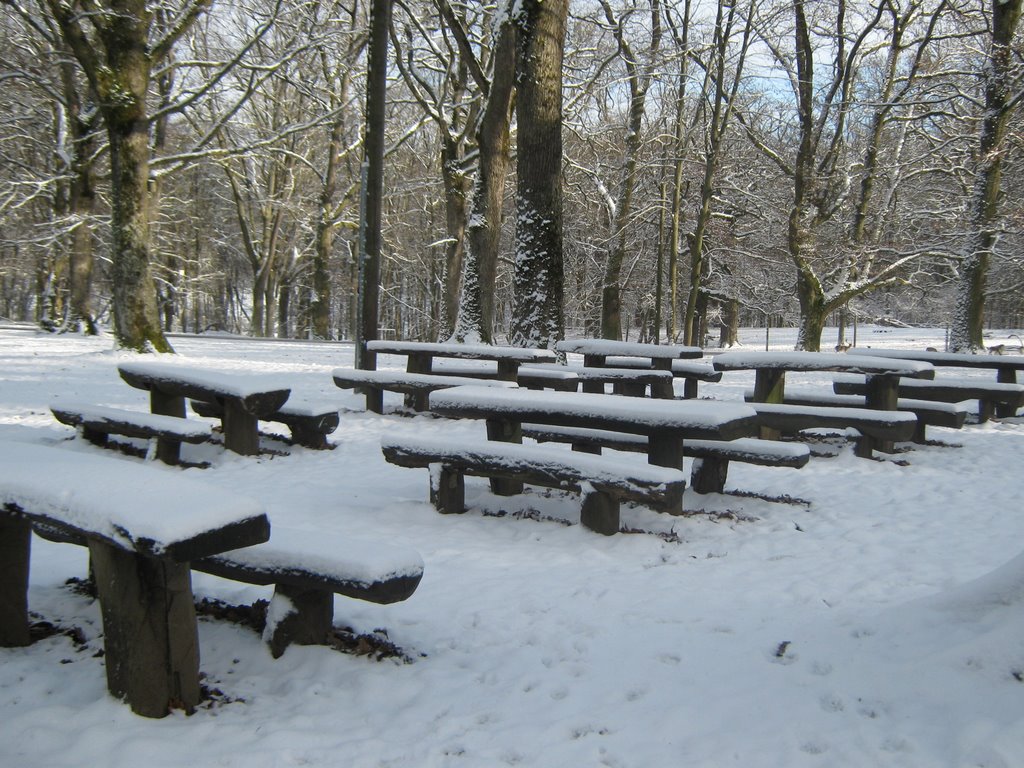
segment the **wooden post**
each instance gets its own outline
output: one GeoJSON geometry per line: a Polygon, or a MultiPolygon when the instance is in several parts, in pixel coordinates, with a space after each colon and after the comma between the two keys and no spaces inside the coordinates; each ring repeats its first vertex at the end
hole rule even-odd
{"type": "Polygon", "coordinates": [[[27,521],[0,512],[0,647],[22,647],[30,644],[27,597],[31,542],[31,526],[27,521]]]}
{"type": "Polygon", "coordinates": [[[230,398],[225,400],[223,407],[222,423],[225,447],[230,450],[242,455],[259,455],[259,445],[258,419],[243,409],[240,402],[230,398]]]}
{"type": "MultiPolygon", "coordinates": [[[[653,382],[650,384],[651,398],[670,399],[675,399],[674,382],[671,378],[666,381],[653,382]]],[[[654,358],[652,361],[652,369],[657,370],[661,370],[672,371],[672,360],[668,358],[654,358]]]]}
{"type": "Polygon", "coordinates": [[[698,493],[704,494],[709,493],[723,493],[728,470],[729,460],[715,457],[695,458],[691,470],[691,487],[698,493]]]}
{"type": "MultiPolygon", "coordinates": [[[[675,432],[656,431],[648,436],[648,462],[652,465],[667,467],[681,470],[683,466],[683,439],[675,432]]],[[[682,513],[682,503],[683,489],[681,484],[678,495],[667,500],[664,509],[666,513],[678,515],[682,513]]]]}
{"type": "MultiPolygon", "coordinates": [[[[754,402],[779,404],[784,402],[785,369],[759,368],[755,374],[755,383],[754,402]]],[[[760,439],[775,440],[780,439],[781,431],[761,426],[760,431],[760,439]]]]}
{"type": "Polygon", "coordinates": [[[114,696],[125,699],[133,711],[141,716],[159,718],[176,708],[191,712],[200,700],[198,639],[189,564],[148,557],[92,539],[89,546],[101,606],[105,641],[105,659],[108,688],[114,696]]]}
{"type": "MultiPolygon", "coordinates": [[[[487,434],[488,440],[516,443],[522,444],[522,431],[520,422],[501,419],[486,419],[487,434]]],[[[510,496],[523,493],[523,481],[501,478],[491,478],[490,483],[492,492],[497,495],[510,496]]]]}
{"type": "Polygon", "coordinates": [[[611,535],[618,533],[620,524],[620,502],[605,492],[595,491],[584,495],[581,512],[581,524],[591,530],[604,535],[611,535]]]}
{"type": "MultiPolygon", "coordinates": [[[[153,386],[150,390],[151,413],[155,414],[173,416],[181,418],[186,418],[185,399],[177,395],[168,395],[153,386]]],[[[158,438],[156,458],[165,463],[174,465],[180,463],[180,452],[181,442],[170,438],[158,438]]]]}
{"type": "Polygon", "coordinates": [[[430,493],[432,503],[437,511],[444,514],[461,514],[465,512],[465,484],[463,472],[449,467],[442,466],[435,477],[432,470],[430,493]]]}
{"type": "Polygon", "coordinates": [[[328,590],[314,590],[281,584],[275,586],[275,601],[282,597],[291,604],[292,610],[273,625],[265,634],[265,639],[274,658],[279,658],[290,644],[309,645],[319,645],[326,644],[333,626],[333,593],[328,590]]]}
{"type": "MultiPolygon", "coordinates": [[[[890,411],[897,411],[898,397],[899,377],[890,375],[874,375],[866,377],[865,404],[867,408],[890,411]]],[[[857,455],[863,458],[872,458],[872,448],[890,454],[895,452],[894,442],[890,440],[875,440],[864,434],[857,445],[857,455]]]]}
{"type": "MultiPolygon", "coordinates": [[[[1011,367],[1005,366],[997,367],[997,382],[1002,383],[1016,383],[1016,371],[1011,367]]],[[[1017,410],[1014,406],[1006,404],[1001,404],[996,407],[996,415],[1002,418],[1015,416],[1017,410]]]]}

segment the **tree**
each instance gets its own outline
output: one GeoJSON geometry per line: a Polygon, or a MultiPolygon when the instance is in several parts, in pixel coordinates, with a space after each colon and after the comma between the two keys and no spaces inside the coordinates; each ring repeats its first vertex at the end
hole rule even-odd
{"type": "Polygon", "coordinates": [[[111,267],[113,291],[114,335],[120,347],[142,351],[173,352],[161,329],[151,271],[150,238],[150,117],[147,100],[154,70],[195,20],[208,6],[211,0],[187,0],[167,12],[175,20],[156,37],[155,8],[142,0],[105,0],[68,3],[61,0],[45,0],[59,27],[66,43],[87,76],[91,89],[97,96],[107,133],[111,162],[112,234],[111,267]]]}
{"type": "Polygon", "coordinates": [[[950,346],[953,351],[984,351],[983,332],[986,282],[990,264],[998,240],[999,199],[1007,130],[1011,115],[1024,96],[1019,76],[1020,54],[1014,52],[1012,46],[1022,7],[1022,0],[993,0],[991,10],[991,38],[983,71],[984,103],[975,162],[976,177],[969,209],[970,222],[959,275],[956,301],[950,335],[950,346]]]}
{"type": "Polygon", "coordinates": [[[564,277],[562,229],[562,65],[564,53],[568,0],[524,0],[515,21],[519,33],[516,113],[518,129],[517,152],[517,195],[516,248],[513,284],[514,302],[509,341],[515,345],[539,348],[550,347],[564,335],[564,277]]]}

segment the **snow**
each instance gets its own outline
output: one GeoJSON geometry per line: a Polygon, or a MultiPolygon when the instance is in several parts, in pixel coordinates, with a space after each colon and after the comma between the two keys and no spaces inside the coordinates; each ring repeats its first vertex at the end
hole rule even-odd
{"type": "Polygon", "coordinates": [[[265,515],[258,501],[157,466],[145,466],[113,456],[109,458],[10,440],[0,442],[0,466],[4,466],[4,475],[0,482],[0,504],[13,503],[29,514],[44,516],[82,531],[95,533],[128,548],[160,555],[178,542],[188,541],[209,531],[215,531],[265,515]]]}
{"type": "Polygon", "coordinates": [[[514,360],[536,362],[555,361],[554,353],[546,349],[524,349],[519,347],[447,343],[373,340],[367,343],[367,349],[381,353],[398,354],[427,353],[441,357],[501,360],[514,360]]]}
{"type": "MultiPolygon", "coordinates": [[[[684,494],[689,516],[674,517],[624,505],[623,524],[640,533],[603,537],[578,526],[579,499],[545,491],[507,499],[489,495],[485,481],[467,481],[468,513],[442,517],[430,507],[425,473],[386,464],[379,449],[382,436],[445,436],[453,443],[482,436],[482,423],[345,412],[329,452],[274,445],[278,453],[245,458],[212,446],[182,446],[185,458],[211,462],[207,469],[153,469],[201,480],[230,494],[257,497],[277,525],[314,533],[324,542],[381,541],[419,551],[425,564],[423,582],[409,600],[388,606],[336,598],[336,622],[366,633],[382,627],[412,662],[378,662],[319,647],[292,647],[276,661],[253,631],[219,620],[200,621],[201,669],[225,699],[188,717],[141,719],[106,693],[98,604],[65,588],[64,579],[85,576],[88,560],[82,548],[34,540],[29,606],[47,621],[80,628],[88,645],[81,652],[62,634],[20,649],[0,649],[0,764],[14,766],[216,766],[262,768],[295,765],[353,768],[539,766],[814,768],[1020,766],[1024,752],[1024,520],[1020,476],[1024,423],[1008,419],[956,430],[929,428],[933,442],[880,461],[857,459],[846,444],[835,458],[814,457],[802,470],[733,464],[726,494],[684,494]]],[[[115,367],[138,357],[112,350],[112,342],[0,326],[0,444],[50,445],[80,460],[95,458],[108,468],[137,461],[87,444],[53,420],[47,405],[61,397],[130,408],[144,407],[144,395],[120,381],[115,367]]],[[[351,345],[179,337],[172,339],[183,363],[248,375],[273,372],[287,379],[295,397],[334,399],[358,411],[363,398],[333,387],[331,370],[352,364],[351,345]]],[[[859,340],[874,347],[942,347],[944,331],[861,327],[859,340]]],[[[239,603],[269,598],[273,589],[243,585],[196,573],[195,593],[239,603]]],[[[755,373],[740,370],[701,393],[739,403],[755,373]]],[[[788,385],[828,389],[828,375],[790,372],[788,385]]],[[[796,332],[773,329],[773,343],[791,349],[796,332]]],[[[752,348],[764,339],[762,329],[740,336],[752,348]]],[[[380,356],[380,365],[403,369],[405,358],[380,356]]],[[[608,452],[625,464],[643,456],[608,452]]]]}
{"type": "Polygon", "coordinates": [[[661,345],[613,340],[597,339],[571,339],[558,342],[556,346],[557,351],[589,355],[639,357],[665,359],[702,357],[701,348],[676,345],[661,345]]]}
{"type": "Polygon", "coordinates": [[[202,367],[191,367],[179,362],[152,362],[147,360],[121,363],[120,367],[125,373],[145,380],[179,382],[187,386],[217,392],[229,397],[244,399],[270,391],[288,389],[287,383],[280,376],[255,373],[244,374],[230,373],[202,367]]]}
{"type": "Polygon", "coordinates": [[[899,374],[903,376],[915,376],[928,375],[932,370],[931,364],[919,361],[897,360],[861,355],[796,351],[743,351],[722,353],[714,358],[714,368],[724,371],[731,370],[777,368],[806,371],[843,371],[870,374],[899,374]]]}

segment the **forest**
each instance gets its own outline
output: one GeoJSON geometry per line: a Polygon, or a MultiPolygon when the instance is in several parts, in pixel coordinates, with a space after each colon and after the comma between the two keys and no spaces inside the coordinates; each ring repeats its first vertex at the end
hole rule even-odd
{"type": "Polygon", "coordinates": [[[727,346],[740,326],[799,326],[799,347],[815,350],[843,343],[858,321],[947,327],[953,349],[981,349],[984,327],[1024,329],[1024,59],[1019,0],[526,0],[514,3],[424,0],[0,0],[0,317],[37,323],[47,329],[90,333],[116,321],[121,344],[162,349],[162,333],[228,332],[262,337],[348,339],[358,337],[368,203],[366,150],[373,142],[384,162],[373,239],[380,257],[371,278],[379,337],[541,344],[566,334],[727,346]],[[552,317],[540,320],[524,308],[531,291],[556,296],[552,317]],[[379,121],[371,120],[373,50],[380,56],[379,121]],[[543,261],[529,262],[539,224],[552,232],[543,261]],[[524,205],[540,176],[550,185],[540,208],[524,205]],[[840,338],[821,338],[825,324],[839,325],[840,338]],[[537,322],[551,326],[538,336],[523,331],[537,322]]]}

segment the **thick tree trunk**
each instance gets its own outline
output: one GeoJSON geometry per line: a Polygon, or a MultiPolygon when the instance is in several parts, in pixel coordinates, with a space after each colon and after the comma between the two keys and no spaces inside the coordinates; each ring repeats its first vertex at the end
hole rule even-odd
{"type": "Polygon", "coordinates": [[[1003,153],[1007,128],[1013,105],[1013,94],[1010,87],[1010,75],[1014,62],[1011,46],[1021,13],[1022,0],[992,0],[992,44],[984,74],[985,90],[985,111],[980,130],[977,175],[972,201],[971,230],[966,242],[958,280],[957,295],[950,335],[950,346],[954,352],[984,351],[983,331],[986,282],[989,266],[998,235],[997,225],[1003,153]]]}
{"type": "Polygon", "coordinates": [[[513,288],[515,301],[510,337],[514,345],[541,348],[550,347],[564,335],[564,269],[563,265],[561,168],[562,162],[562,67],[568,0],[526,0],[517,21],[520,32],[517,74],[518,98],[516,106],[518,123],[516,256],[513,288]]]}

